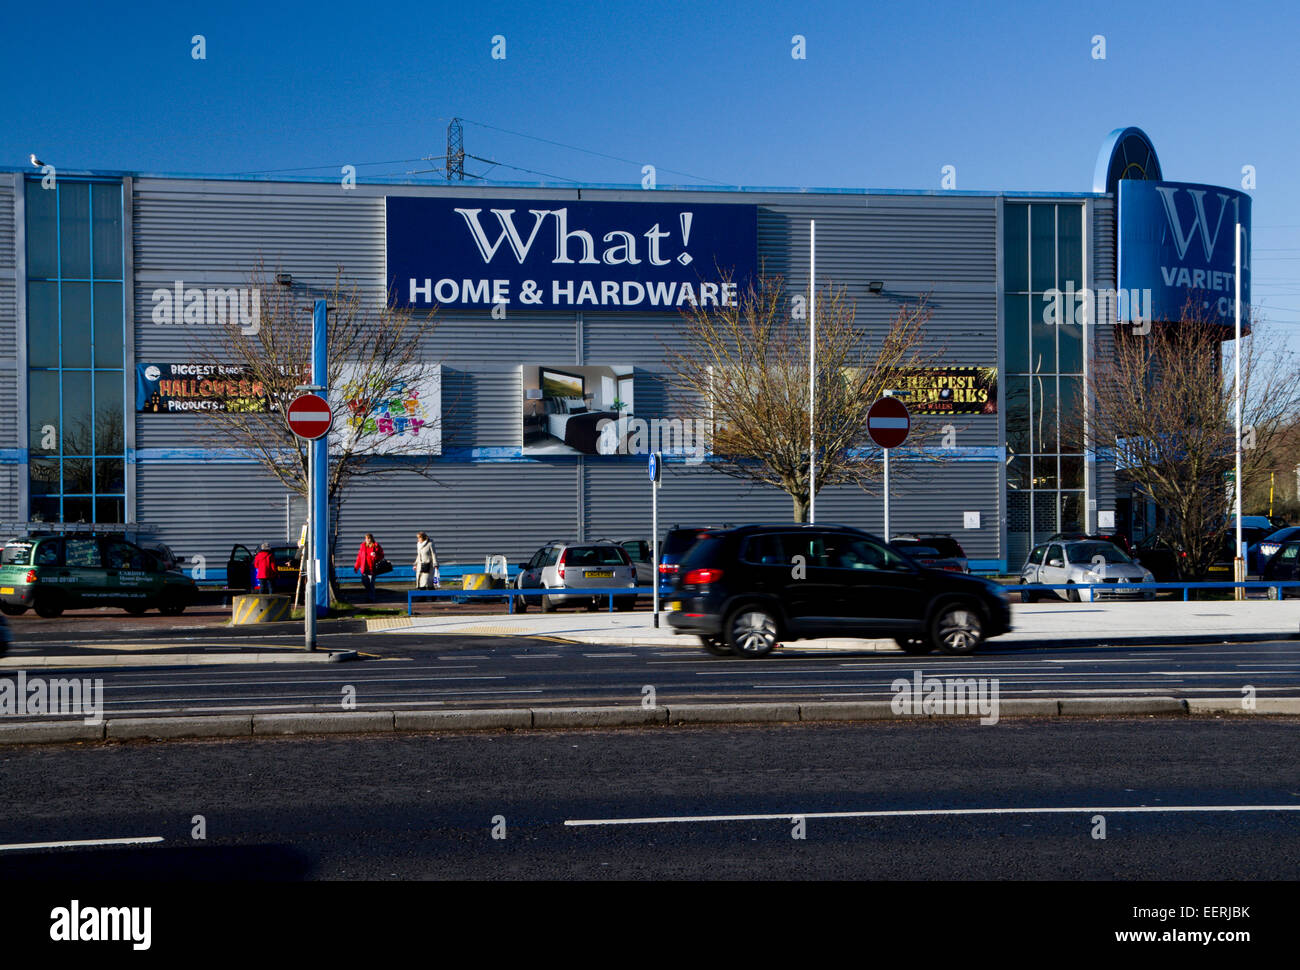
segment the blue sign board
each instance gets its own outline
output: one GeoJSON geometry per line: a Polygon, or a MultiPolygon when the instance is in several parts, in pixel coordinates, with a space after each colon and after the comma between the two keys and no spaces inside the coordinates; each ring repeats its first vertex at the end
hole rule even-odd
{"type": "Polygon", "coordinates": [[[1119,293],[1128,297],[1118,301],[1122,311],[1126,305],[1130,312],[1119,319],[1133,321],[1136,306],[1146,320],[1178,321],[1192,300],[1194,310],[1208,320],[1231,325],[1234,319],[1234,227],[1239,222],[1243,229],[1241,264],[1241,296],[1243,319],[1249,304],[1249,253],[1251,198],[1241,191],[1208,185],[1156,181],[1122,180],[1118,184],[1119,225],[1117,263],[1119,293]]]}
{"type": "Polygon", "coordinates": [[[674,312],[693,305],[710,308],[736,305],[755,275],[757,264],[757,206],[749,205],[641,202],[587,202],[528,199],[426,198],[391,196],[386,198],[387,274],[393,306],[403,307],[505,310],[674,312]]]}

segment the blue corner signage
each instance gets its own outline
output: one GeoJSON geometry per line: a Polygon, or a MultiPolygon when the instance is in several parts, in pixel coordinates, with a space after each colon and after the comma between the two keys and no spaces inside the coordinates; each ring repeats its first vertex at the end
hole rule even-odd
{"type": "Polygon", "coordinates": [[[1250,300],[1250,263],[1249,254],[1251,198],[1235,189],[1199,184],[1125,179],[1118,182],[1118,239],[1117,270],[1119,291],[1129,295],[1128,305],[1134,305],[1134,293],[1151,293],[1148,319],[1173,322],[1182,318],[1190,302],[1192,311],[1211,322],[1230,324],[1234,321],[1234,226],[1242,225],[1241,276],[1241,301],[1244,322],[1250,300]]]}
{"type": "Polygon", "coordinates": [[[387,278],[394,307],[498,310],[675,312],[692,306],[712,308],[736,305],[755,274],[757,265],[757,206],[744,204],[576,201],[388,196],[386,200],[387,278]]]}

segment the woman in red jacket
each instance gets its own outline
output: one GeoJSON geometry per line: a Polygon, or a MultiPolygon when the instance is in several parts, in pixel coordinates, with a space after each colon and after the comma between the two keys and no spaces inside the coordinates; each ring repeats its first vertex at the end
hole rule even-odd
{"type": "Polygon", "coordinates": [[[263,542],[254,558],[254,566],[256,581],[256,588],[259,593],[273,593],[273,578],[277,571],[269,543],[263,542]]]}
{"type": "Polygon", "coordinates": [[[361,574],[363,584],[366,590],[369,602],[376,602],[375,585],[375,573],[376,565],[385,558],[382,546],[375,541],[372,534],[367,533],[359,549],[354,566],[357,572],[361,574]]]}

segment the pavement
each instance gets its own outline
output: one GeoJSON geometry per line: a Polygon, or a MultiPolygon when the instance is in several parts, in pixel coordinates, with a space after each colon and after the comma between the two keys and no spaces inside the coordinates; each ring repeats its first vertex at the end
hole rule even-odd
{"type": "MultiPolygon", "coordinates": [[[[1241,602],[1227,601],[1012,604],[1013,631],[991,641],[1000,644],[1063,644],[1143,642],[1159,643],[1300,638],[1300,600],[1254,600],[1241,602]]],[[[547,637],[601,645],[695,645],[694,638],[674,633],[665,616],[657,629],[650,613],[595,612],[397,617],[382,623],[393,634],[438,634],[547,637]]],[[[893,639],[876,640],[829,638],[796,641],[785,649],[897,652],[893,639]]]]}

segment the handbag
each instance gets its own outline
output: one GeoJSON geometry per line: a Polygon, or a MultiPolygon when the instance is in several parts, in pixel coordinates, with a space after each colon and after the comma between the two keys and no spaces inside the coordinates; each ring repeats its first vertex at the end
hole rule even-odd
{"type": "Polygon", "coordinates": [[[391,572],[393,568],[392,564],[385,558],[376,562],[374,568],[374,575],[382,575],[391,572]]]}

